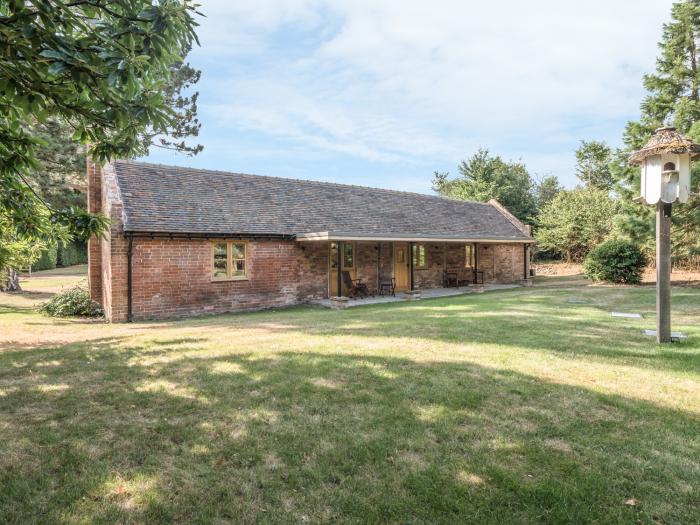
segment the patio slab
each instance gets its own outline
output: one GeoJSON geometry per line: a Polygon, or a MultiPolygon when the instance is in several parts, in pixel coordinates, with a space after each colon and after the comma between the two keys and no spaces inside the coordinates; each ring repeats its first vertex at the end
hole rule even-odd
{"type": "MultiPolygon", "coordinates": [[[[347,303],[346,308],[352,307],[368,305],[389,303],[446,297],[464,295],[477,292],[484,292],[517,288],[521,285],[513,284],[490,284],[477,287],[480,289],[472,287],[448,288],[421,289],[419,298],[398,291],[395,296],[377,296],[359,299],[350,299],[347,303]]],[[[313,302],[327,308],[331,308],[332,303],[330,299],[324,299],[313,302]]]]}

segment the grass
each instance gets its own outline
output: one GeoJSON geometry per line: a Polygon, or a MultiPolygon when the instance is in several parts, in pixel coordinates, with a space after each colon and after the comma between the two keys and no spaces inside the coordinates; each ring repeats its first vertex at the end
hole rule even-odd
{"type": "Polygon", "coordinates": [[[38,315],[31,307],[46,294],[84,279],[80,272],[35,274],[25,285],[29,294],[0,296],[0,523],[291,523],[348,522],[435,523],[700,523],[700,288],[674,288],[674,328],[690,334],[686,342],[660,347],[640,332],[653,325],[654,288],[590,286],[578,277],[544,279],[534,288],[331,311],[311,307],[175,321],[113,325],[73,320],[55,320],[38,315]],[[641,312],[646,319],[613,319],[609,311],[641,312]]]}

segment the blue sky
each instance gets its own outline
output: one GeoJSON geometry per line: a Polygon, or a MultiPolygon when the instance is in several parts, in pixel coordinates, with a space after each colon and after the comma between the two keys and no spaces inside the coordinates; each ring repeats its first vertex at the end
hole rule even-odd
{"type": "Polygon", "coordinates": [[[663,23],[669,19],[671,0],[588,0],[584,2],[545,0],[468,1],[366,0],[323,1],[309,0],[201,0],[200,46],[192,51],[189,61],[202,72],[199,113],[203,126],[199,141],[206,149],[194,158],[154,149],[147,161],[276,176],[348,183],[429,193],[433,170],[456,172],[456,164],[482,146],[508,159],[522,160],[534,175],[556,174],[565,186],[575,186],[574,151],[581,139],[600,139],[617,146],[626,121],[637,117],[642,95],[641,76],[653,70],[663,23]]]}

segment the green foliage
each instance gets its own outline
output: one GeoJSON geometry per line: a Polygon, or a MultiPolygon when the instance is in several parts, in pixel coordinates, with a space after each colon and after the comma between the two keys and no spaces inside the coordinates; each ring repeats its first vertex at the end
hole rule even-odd
{"type": "Polygon", "coordinates": [[[53,269],[57,267],[57,245],[49,245],[42,250],[38,258],[31,266],[32,271],[37,271],[48,270],[53,269]]]}
{"type": "Polygon", "coordinates": [[[611,172],[610,166],[612,153],[611,149],[603,142],[595,141],[581,141],[581,145],[575,152],[577,164],[576,169],[577,176],[585,185],[608,191],[612,188],[615,181],[611,172]]]}
{"type": "MultiPolygon", "coordinates": [[[[631,152],[641,148],[657,127],[667,123],[672,124],[692,140],[700,141],[700,102],[699,98],[700,74],[697,61],[700,32],[700,0],[688,0],[673,4],[670,22],[664,25],[655,72],[644,76],[644,84],[647,94],[641,106],[641,120],[627,123],[623,138],[625,147],[614,152],[610,165],[611,173],[616,182],[615,188],[623,203],[623,210],[616,223],[619,229],[624,235],[640,245],[648,254],[653,251],[655,229],[654,210],[650,207],[632,204],[630,200],[640,194],[640,170],[629,166],[627,159],[631,152]]],[[[687,261],[700,254],[700,197],[694,196],[686,204],[674,207],[672,222],[672,256],[677,261],[687,261]]],[[[700,188],[700,167],[696,161],[692,169],[691,189],[697,193],[700,188]]]]}
{"type": "Polygon", "coordinates": [[[57,248],[57,266],[64,267],[88,263],[87,250],[87,245],[83,242],[75,241],[65,244],[59,243],[57,248]]]}
{"type": "Polygon", "coordinates": [[[549,175],[538,180],[535,186],[535,197],[537,210],[540,210],[547,204],[553,200],[563,189],[557,177],[553,175],[549,175]]]}
{"type": "Polygon", "coordinates": [[[593,280],[624,284],[639,284],[647,261],[645,256],[637,245],[627,240],[615,239],[604,242],[591,251],[586,258],[584,264],[584,270],[587,276],[593,280]]]}
{"type": "Polygon", "coordinates": [[[491,156],[488,151],[483,149],[478,151],[470,158],[461,162],[458,167],[459,177],[450,180],[448,173],[434,172],[433,189],[441,195],[464,200],[486,202],[491,199],[496,199],[520,220],[528,223],[532,223],[537,210],[534,183],[524,164],[517,162],[505,162],[498,156],[491,156]]]}
{"type": "Polygon", "coordinates": [[[580,262],[589,251],[605,239],[613,227],[613,219],[618,209],[617,203],[610,197],[606,191],[594,188],[577,188],[562,191],[542,209],[538,217],[538,227],[535,233],[539,249],[547,252],[560,255],[570,262],[580,262]]]}
{"type": "Polygon", "coordinates": [[[76,2],[0,0],[0,223],[13,239],[30,242],[81,239],[104,232],[108,224],[104,217],[90,215],[73,202],[62,208],[51,207],[27,179],[30,171],[42,170],[39,148],[52,148],[50,119],[62,120],[71,130],[73,140],[91,144],[91,153],[97,161],[130,157],[143,151],[144,136],[166,135],[177,126],[181,108],[171,106],[178,96],[177,90],[168,92],[174,68],[178,68],[195,39],[195,5],[188,0],[128,0],[76,2]],[[33,123],[47,126],[46,130],[32,128],[33,123]]]}
{"type": "Polygon", "coordinates": [[[97,303],[91,300],[89,292],[85,287],[77,286],[56,294],[47,302],[41,305],[39,309],[41,312],[53,317],[70,317],[74,316],[85,317],[99,317],[103,315],[103,310],[97,303]]]}

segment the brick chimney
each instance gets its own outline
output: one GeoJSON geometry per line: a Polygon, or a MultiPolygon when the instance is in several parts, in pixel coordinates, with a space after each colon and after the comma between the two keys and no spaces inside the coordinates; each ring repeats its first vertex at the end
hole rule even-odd
{"type": "MultiPolygon", "coordinates": [[[[101,304],[103,299],[102,287],[102,264],[101,241],[100,239],[93,237],[88,240],[88,282],[91,299],[101,304]]],[[[87,199],[88,211],[91,213],[98,213],[102,211],[102,170],[100,164],[93,161],[90,155],[88,155],[86,164],[87,182],[87,199]]]]}

